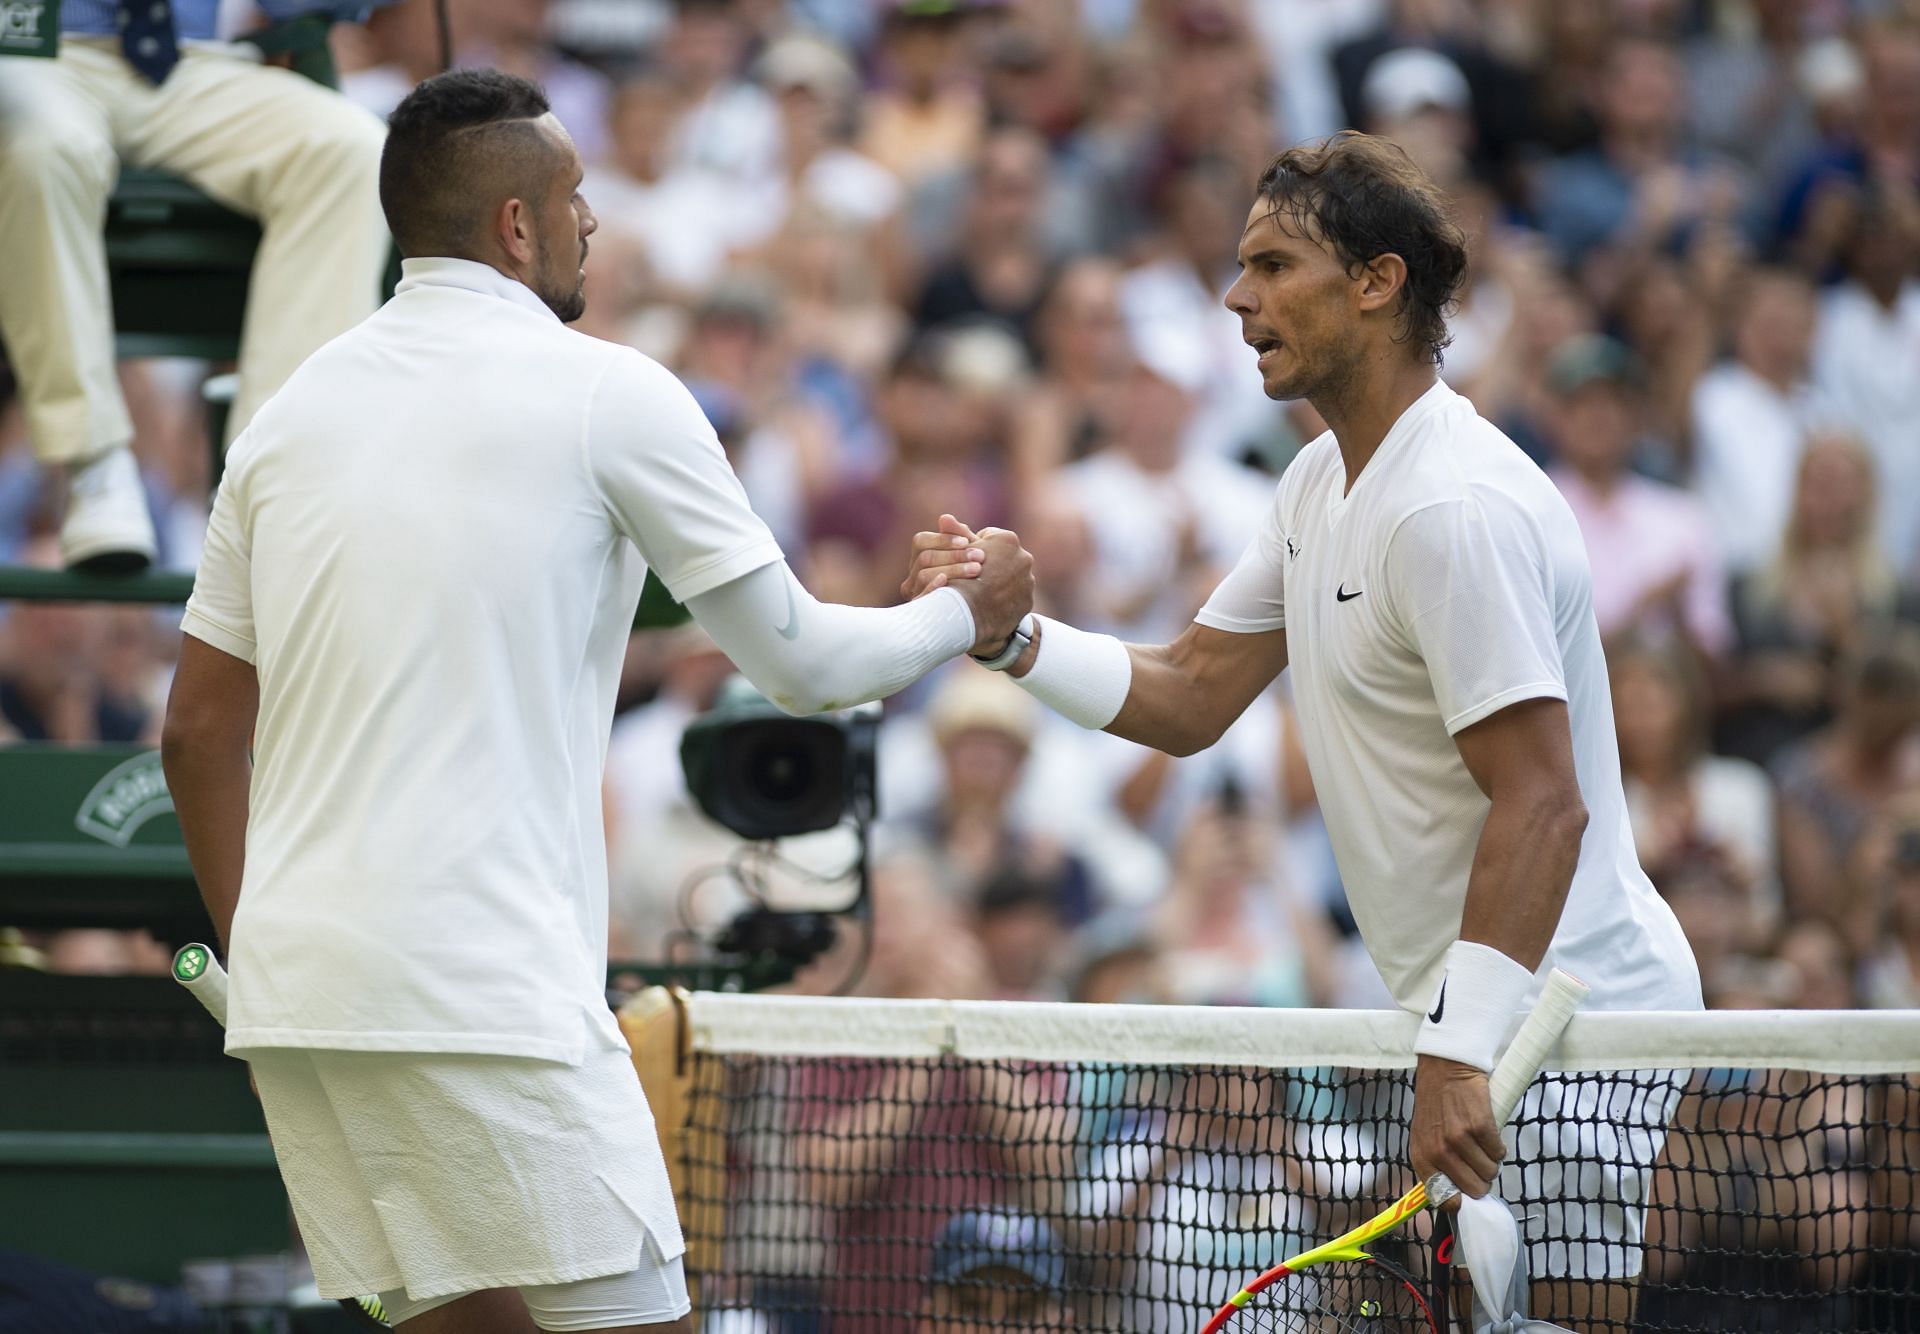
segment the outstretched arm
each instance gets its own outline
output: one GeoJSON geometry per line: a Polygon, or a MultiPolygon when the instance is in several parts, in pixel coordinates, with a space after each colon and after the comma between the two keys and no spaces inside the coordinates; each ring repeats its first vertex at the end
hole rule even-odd
{"type": "MultiPolygon", "coordinates": [[[[1050,619],[1037,618],[1033,645],[1007,672],[1035,695],[1073,721],[1179,756],[1210,747],[1288,664],[1285,628],[1239,633],[1195,623],[1170,645],[1125,645],[1110,636],[1090,634],[1050,619]]],[[[940,531],[916,534],[909,574],[902,591],[913,599],[944,589],[967,589],[974,569],[963,545],[973,534],[950,515],[941,516],[940,531]]]]}
{"type": "Polygon", "coordinates": [[[963,565],[975,577],[900,607],[866,608],[819,602],[804,589],[784,561],[777,561],[688,600],[694,617],[756,688],[789,714],[810,714],[848,707],[897,692],[960,653],[1000,647],[1032,604],[1031,560],[1011,535],[987,533],[971,549],[983,558],[963,565]]]}

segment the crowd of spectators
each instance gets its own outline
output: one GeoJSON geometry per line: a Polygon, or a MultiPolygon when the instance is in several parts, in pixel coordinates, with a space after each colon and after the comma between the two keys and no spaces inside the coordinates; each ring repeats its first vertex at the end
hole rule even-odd
{"type": "MultiPolygon", "coordinates": [[[[800,574],[820,597],[870,605],[896,599],[910,534],[942,514],[1016,528],[1036,555],[1044,611],[1140,641],[1177,634],[1254,531],[1280,470],[1323,427],[1307,403],[1269,403],[1223,296],[1255,176],[1278,147],[1352,125],[1393,138],[1452,196],[1475,259],[1441,371],[1552,475],[1587,536],[1640,855],[1692,936],[1712,1002],[1803,1006],[1920,1004],[1920,5],[1886,0],[533,0],[453,0],[455,58],[539,78],[590,165],[583,192],[597,213],[584,331],[640,347],[686,379],[800,574]]],[[[1373,1006],[1387,997],[1352,935],[1282,681],[1210,753],[1176,760],[1061,723],[1003,680],[960,665],[890,703],[882,743],[876,939],[859,990],[883,994],[1373,1006]]],[[[740,898],[702,874],[734,849],[689,801],[676,760],[680,728],[714,699],[729,666],[696,628],[635,635],[606,777],[617,954],[658,958],[683,929],[714,930],[740,898]]],[[[156,736],[174,632],[147,611],[16,605],[0,615],[0,739],[141,741],[156,736]]],[[[174,360],[122,364],[165,564],[193,567],[210,476],[200,384],[216,367],[174,360]]],[[[401,0],[333,33],[345,94],[382,115],[440,60],[431,0],[401,0]]],[[[0,560],[52,565],[53,497],[14,410],[0,416],[0,560]]],[[[846,849],[826,838],[788,850],[800,870],[831,868],[846,849]]],[[[849,946],[801,982],[831,988],[852,964],[849,946]]],[[[151,954],[75,950],[88,967],[136,966],[151,954]]],[[[833,897],[796,871],[781,895],[833,897]]]]}

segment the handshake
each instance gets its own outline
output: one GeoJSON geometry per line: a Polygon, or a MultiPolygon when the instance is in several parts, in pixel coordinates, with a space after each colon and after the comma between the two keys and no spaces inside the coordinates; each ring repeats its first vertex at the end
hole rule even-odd
{"type": "Polygon", "coordinates": [[[975,533],[951,515],[941,515],[938,530],[914,535],[909,573],[900,590],[909,601],[944,587],[953,587],[969,605],[978,638],[969,651],[978,658],[999,655],[1034,604],[1033,557],[1022,546],[1015,532],[990,527],[975,533]]]}

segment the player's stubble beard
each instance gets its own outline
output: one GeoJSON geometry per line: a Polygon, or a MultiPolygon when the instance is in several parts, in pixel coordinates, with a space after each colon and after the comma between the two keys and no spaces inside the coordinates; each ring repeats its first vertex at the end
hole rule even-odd
{"type": "Polygon", "coordinates": [[[563,324],[570,324],[582,317],[586,306],[583,273],[590,244],[584,239],[576,239],[579,250],[577,262],[563,266],[554,265],[546,240],[537,240],[537,267],[542,276],[541,286],[536,293],[563,324]]]}

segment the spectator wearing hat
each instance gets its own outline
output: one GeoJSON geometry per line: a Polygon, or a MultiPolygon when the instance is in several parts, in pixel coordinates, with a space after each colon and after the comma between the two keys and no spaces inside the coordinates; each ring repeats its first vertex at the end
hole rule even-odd
{"type": "Polygon", "coordinates": [[[1074,1325],[1066,1296],[1066,1259],[1061,1243],[1051,1226],[1037,1216],[996,1210],[969,1210],[951,1216],[934,1242],[928,1285],[914,1327],[914,1334],[982,1334],[986,1331],[1064,1330],[1074,1325]]]}
{"type": "Polygon", "coordinates": [[[861,149],[911,187],[940,174],[963,167],[974,158],[986,126],[984,103],[978,93],[966,33],[973,6],[965,0],[887,0],[879,42],[880,64],[886,83],[867,98],[861,149]]]}
{"type": "Polygon", "coordinates": [[[1460,67],[1443,53],[1410,46],[1386,53],[1371,64],[1361,85],[1369,132],[1395,141],[1435,180],[1450,185],[1464,175],[1474,143],[1471,89],[1460,67]]]}
{"type": "Polygon", "coordinates": [[[1638,367],[1627,348],[1605,335],[1587,334],[1568,340],[1553,354],[1548,383],[1556,399],[1551,422],[1556,463],[1549,473],[1572,509],[1586,545],[1593,574],[1593,610],[1604,638],[1635,630],[1657,637],[1676,635],[1710,658],[1723,653],[1733,639],[1723,577],[1708,516],[1699,502],[1682,490],[1633,472],[1641,392],[1638,367]]]}
{"type": "Polygon", "coordinates": [[[1184,626],[1254,536],[1272,501],[1271,480],[1214,452],[1181,448],[1188,424],[1211,373],[1203,347],[1180,338],[1178,330],[1136,325],[1133,329],[1133,366],[1120,388],[1111,444],[1061,472],[1061,489],[1080,514],[1093,543],[1093,579],[1081,588],[1081,600],[1093,626],[1130,639],[1166,637],[1184,626]]]}
{"type": "Polygon", "coordinates": [[[838,48],[817,38],[793,34],[774,41],[755,64],[756,79],[775,100],[781,131],[781,172],[778,181],[787,203],[758,209],[772,216],[806,205],[821,210],[844,226],[864,230],[876,229],[896,219],[904,193],[894,173],[848,144],[861,83],[854,65],[838,48]]]}

